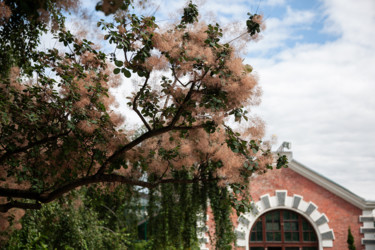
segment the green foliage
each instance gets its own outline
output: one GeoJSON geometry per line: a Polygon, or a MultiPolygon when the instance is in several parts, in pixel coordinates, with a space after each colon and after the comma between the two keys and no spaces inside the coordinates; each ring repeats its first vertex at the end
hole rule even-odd
{"type": "Polygon", "coordinates": [[[14,233],[8,243],[8,249],[19,249],[23,248],[30,249],[44,249],[51,248],[64,249],[68,248],[81,249],[92,249],[96,247],[103,247],[103,240],[110,235],[104,228],[101,223],[97,218],[97,214],[91,210],[78,209],[78,212],[73,208],[69,207],[69,204],[59,204],[56,202],[45,206],[39,211],[28,211],[27,215],[22,220],[23,229],[14,233]]]}
{"type": "Polygon", "coordinates": [[[247,28],[247,32],[252,36],[255,35],[261,31],[260,28],[260,24],[253,20],[259,17],[261,16],[257,14],[253,14],[248,13],[249,17],[249,18],[246,23],[247,28]]]}
{"type": "Polygon", "coordinates": [[[285,155],[280,156],[279,154],[279,158],[277,160],[276,168],[279,169],[283,167],[287,167],[288,160],[286,156],[287,155],[285,155]]]}
{"type": "Polygon", "coordinates": [[[183,15],[181,19],[181,27],[182,27],[186,24],[191,24],[198,21],[198,17],[199,11],[198,13],[197,5],[193,4],[192,1],[190,1],[187,7],[185,7],[183,11],[183,15]]]}
{"type": "Polygon", "coordinates": [[[141,204],[141,195],[131,187],[125,185],[123,186],[111,187],[110,190],[106,189],[97,189],[94,187],[89,187],[84,194],[84,205],[88,208],[98,212],[98,219],[103,222],[103,226],[117,232],[126,229],[129,234],[130,232],[132,240],[137,238],[137,224],[145,217],[143,208],[146,204],[141,204]]]}
{"type": "Polygon", "coordinates": [[[232,245],[235,239],[234,229],[230,217],[232,208],[229,197],[230,197],[230,191],[223,187],[219,187],[216,183],[212,183],[209,187],[209,194],[210,204],[213,212],[215,223],[215,238],[216,246],[215,244],[216,249],[232,249],[232,245]]]}
{"type": "MultiPolygon", "coordinates": [[[[197,231],[203,229],[197,228],[198,216],[202,211],[202,188],[197,183],[193,184],[176,183],[164,185],[159,189],[153,190],[149,193],[148,216],[148,236],[147,236],[151,243],[150,247],[153,249],[198,249],[197,231]]],[[[178,180],[189,179],[186,171],[183,171],[175,174],[178,180]]]]}
{"type": "Polygon", "coordinates": [[[74,193],[73,197],[67,197],[46,205],[40,210],[29,210],[22,219],[22,229],[13,233],[8,241],[6,249],[126,249],[135,244],[137,237],[136,233],[137,217],[134,212],[136,211],[135,207],[130,207],[131,200],[129,196],[129,192],[122,187],[119,187],[114,190],[114,195],[109,195],[108,191],[101,189],[97,190],[93,188],[85,189],[74,193]]]}
{"type": "Polygon", "coordinates": [[[354,238],[351,232],[350,226],[348,229],[348,235],[347,239],[348,249],[351,250],[356,250],[356,248],[354,242],[354,238]]]}

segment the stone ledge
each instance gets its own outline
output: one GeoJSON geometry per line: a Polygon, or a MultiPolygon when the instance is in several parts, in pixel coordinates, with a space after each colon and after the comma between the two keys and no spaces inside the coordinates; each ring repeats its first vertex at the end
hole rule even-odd
{"type": "Polygon", "coordinates": [[[365,228],[361,227],[360,229],[360,233],[375,233],[375,228],[365,228]]]}
{"type": "Polygon", "coordinates": [[[375,239],[362,239],[362,244],[367,245],[375,245],[375,239]]]}
{"type": "Polygon", "coordinates": [[[370,222],[375,221],[375,217],[373,216],[359,216],[359,221],[362,222],[370,222]]]}

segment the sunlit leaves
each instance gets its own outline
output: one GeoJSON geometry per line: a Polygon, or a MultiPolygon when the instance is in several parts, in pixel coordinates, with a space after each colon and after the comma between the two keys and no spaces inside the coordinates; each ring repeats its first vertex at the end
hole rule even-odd
{"type": "Polygon", "coordinates": [[[185,7],[183,11],[183,15],[181,19],[181,24],[190,24],[198,21],[198,14],[199,14],[198,10],[197,5],[193,4],[192,1],[190,1],[187,7],[185,7]]]}
{"type": "Polygon", "coordinates": [[[256,35],[258,33],[260,33],[260,23],[255,20],[261,16],[257,14],[252,14],[248,13],[249,17],[250,18],[246,21],[247,31],[251,36],[256,35]]]}
{"type": "Polygon", "coordinates": [[[219,43],[220,39],[223,35],[223,31],[218,23],[217,23],[214,25],[209,24],[206,32],[208,35],[208,37],[204,42],[208,45],[213,48],[220,48],[222,45],[219,43]]]}
{"type": "Polygon", "coordinates": [[[229,112],[229,115],[234,115],[235,121],[240,123],[242,119],[242,118],[246,121],[248,121],[248,117],[245,115],[249,112],[246,110],[242,107],[243,108],[238,108],[233,110],[229,112]]]}
{"type": "Polygon", "coordinates": [[[287,167],[288,159],[286,155],[279,155],[279,156],[277,160],[276,168],[279,169],[283,167],[287,167]]]}
{"type": "Polygon", "coordinates": [[[115,68],[113,72],[115,74],[119,74],[121,70],[119,69],[121,68],[115,68]]]}
{"type": "Polygon", "coordinates": [[[125,77],[130,78],[131,76],[131,75],[130,71],[125,68],[122,68],[121,71],[124,75],[125,77]]]}

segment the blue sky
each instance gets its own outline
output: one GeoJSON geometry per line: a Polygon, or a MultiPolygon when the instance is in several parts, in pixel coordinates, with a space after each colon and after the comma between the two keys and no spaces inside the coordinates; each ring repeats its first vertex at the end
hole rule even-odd
{"type": "MultiPolygon", "coordinates": [[[[261,0],[255,10],[264,15],[267,24],[267,19],[276,20],[284,20],[289,18],[294,13],[298,13],[299,18],[306,18],[306,19],[290,28],[288,38],[276,48],[272,50],[268,50],[264,56],[268,57],[275,53],[277,53],[286,48],[290,48],[302,43],[314,43],[321,44],[338,38],[337,34],[326,32],[323,31],[326,18],[322,4],[320,1],[280,1],[280,4],[271,5],[263,4],[261,0]]],[[[254,7],[250,8],[254,10],[254,7]]]]}
{"type": "MultiPolygon", "coordinates": [[[[275,149],[284,141],[291,141],[294,158],[301,163],[347,188],[363,198],[375,200],[375,66],[375,1],[371,0],[250,0],[198,0],[193,2],[198,4],[202,19],[208,21],[217,20],[221,25],[239,21],[244,25],[248,12],[257,12],[264,15],[267,27],[259,41],[250,43],[243,51],[245,62],[252,65],[263,89],[262,105],[250,112],[263,118],[267,126],[267,139],[274,135],[279,139],[275,149]]],[[[186,2],[182,0],[154,0],[153,3],[159,25],[179,17],[186,2]]],[[[91,10],[95,1],[87,0],[83,3],[91,10]]],[[[94,16],[99,14],[93,10],[94,16]]]]}

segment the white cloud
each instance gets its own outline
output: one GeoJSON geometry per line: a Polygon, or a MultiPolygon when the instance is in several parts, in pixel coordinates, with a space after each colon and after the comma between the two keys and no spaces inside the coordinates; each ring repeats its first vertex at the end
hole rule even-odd
{"type": "Polygon", "coordinates": [[[332,0],[330,1],[324,1],[324,5],[326,8],[326,12],[328,19],[324,31],[327,32],[333,32],[338,33],[343,35],[343,38],[347,40],[347,41],[356,42],[366,46],[373,46],[374,44],[371,38],[375,37],[375,30],[373,26],[375,22],[375,1],[369,0],[348,1],[336,0],[332,0]]]}
{"type": "Polygon", "coordinates": [[[289,6],[287,6],[287,10],[286,17],[282,20],[282,24],[288,26],[301,25],[305,26],[304,25],[311,23],[316,14],[314,12],[306,10],[295,10],[293,9],[289,6]]]}
{"type": "MultiPolygon", "coordinates": [[[[325,5],[327,18],[326,31],[333,27],[338,30],[341,37],[334,41],[323,44],[301,44],[291,48],[287,48],[270,58],[260,58],[249,61],[258,72],[264,91],[263,103],[259,111],[268,124],[268,132],[279,136],[280,141],[292,141],[295,158],[320,173],[346,187],[359,195],[369,199],[375,199],[375,194],[370,190],[375,190],[375,96],[375,72],[373,68],[375,61],[375,44],[371,43],[374,36],[375,14],[374,2],[357,1],[349,8],[343,7],[348,1],[327,1],[325,5]]],[[[273,38],[277,38],[279,43],[283,43],[288,39],[277,33],[278,28],[273,28],[270,33],[274,32],[273,38]]],[[[273,47],[266,44],[265,50],[273,47]]]]}

